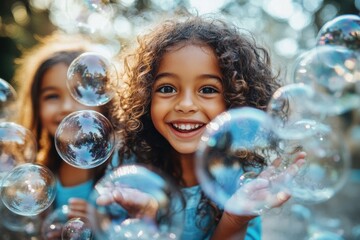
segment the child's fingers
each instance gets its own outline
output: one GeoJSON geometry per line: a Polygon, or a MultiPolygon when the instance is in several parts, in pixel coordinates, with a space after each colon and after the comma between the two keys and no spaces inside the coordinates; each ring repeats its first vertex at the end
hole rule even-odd
{"type": "Polygon", "coordinates": [[[114,200],[113,195],[110,193],[104,193],[106,194],[102,194],[96,199],[96,203],[101,206],[105,206],[110,204],[115,201],[114,200]]]}

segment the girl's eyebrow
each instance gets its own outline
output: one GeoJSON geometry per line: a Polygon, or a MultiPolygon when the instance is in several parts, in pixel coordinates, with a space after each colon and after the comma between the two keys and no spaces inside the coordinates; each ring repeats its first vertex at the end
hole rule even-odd
{"type": "Polygon", "coordinates": [[[47,91],[55,90],[58,88],[51,86],[47,86],[49,87],[42,88],[40,89],[40,93],[46,92],[47,91]]]}
{"type": "MultiPolygon", "coordinates": [[[[207,79],[211,78],[212,79],[216,79],[221,82],[222,80],[223,79],[219,76],[214,74],[204,74],[200,75],[199,79],[207,79]]],[[[166,77],[175,77],[176,79],[177,75],[171,73],[165,72],[162,73],[158,74],[155,77],[155,81],[159,79],[159,78],[166,77]]]]}

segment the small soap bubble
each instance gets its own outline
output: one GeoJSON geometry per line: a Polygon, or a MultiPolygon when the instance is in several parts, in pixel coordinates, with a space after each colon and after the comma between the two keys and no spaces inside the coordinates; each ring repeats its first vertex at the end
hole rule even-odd
{"type": "Polygon", "coordinates": [[[16,167],[7,174],[3,179],[1,187],[1,198],[5,206],[11,211],[19,215],[26,216],[33,216],[39,214],[48,208],[52,203],[55,198],[56,193],[55,188],[56,179],[52,172],[46,167],[38,164],[26,163],[16,167]]]}
{"type": "Polygon", "coordinates": [[[105,104],[111,100],[115,93],[118,82],[117,72],[115,66],[105,57],[97,53],[91,52],[80,54],[70,65],[67,74],[67,86],[72,96],[80,103],[87,106],[100,106],[105,104]]]}
{"type": "Polygon", "coordinates": [[[82,110],[80,111],[74,112],[65,117],[59,125],[55,134],[55,143],[56,149],[61,158],[69,164],[77,168],[88,169],[96,167],[104,163],[109,158],[113,151],[115,146],[115,135],[111,123],[105,116],[98,112],[91,110],[82,110]]]}
{"type": "Polygon", "coordinates": [[[93,239],[93,234],[88,220],[84,218],[71,218],[63,225],[62,230],[62,240],[89,240],[93,239]]]}
{"type": "Polygon", "coordinates": [[[92,34],[101,30],[109,26],[111,26],[111,22],[115,12],[110,0],[65,0],[66,13],[69,18],[80,31],[87,34],[92,34]]]}

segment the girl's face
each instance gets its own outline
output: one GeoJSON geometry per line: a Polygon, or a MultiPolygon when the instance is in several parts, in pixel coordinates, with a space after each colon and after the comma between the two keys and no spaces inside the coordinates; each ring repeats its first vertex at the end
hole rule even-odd
{"type": "Polygon", "coordinates": [[[76,101],[70,94],[67,87],[66,83],[67,79],[67,71],[68,67],[65,63],[60,63],[53,66],[46,71],[42,79],[40,87],[40,93],[39,108],[40,120],[43,128],[47,129],[50,134],[54,136],[57,128],[60,123],[64,117],[71,113],[75,111],[89,109],[100,111],[99,107],[91,107],[85,106],[76,101]]]}
{"type": "Polygon", "coordinates": [[[212,49],[208,46],[192,45],[186,45],[167,52],[161,60],[152,90],[151,113],[151,117],[155,127],[159,132],[171,145],[175,150],[181,154],[191,154],[196,151],[198,144],[207,124],[216,116],[226,110],[226,107],[223,95],[223,88],[221,80],[222,76],[216,57],[212,49]]]}

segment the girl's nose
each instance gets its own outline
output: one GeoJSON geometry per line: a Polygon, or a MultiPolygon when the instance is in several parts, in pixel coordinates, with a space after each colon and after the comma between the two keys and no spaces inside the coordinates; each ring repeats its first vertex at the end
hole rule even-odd
{"type": "Polygon", "coordinates": [[[194,94],[189,92],[185,92],[179,96],[179,101],[176,103],[175,108],[176,111],[187,113],[190,112],[196,112],[198,109],[198,107],[196,103],[196,96],[194,96],[194,94]]]}
{"type": "Polygon", "coordinates": [[[77,110],[77,105],[81,104],[79,103],[77,103],[75,99],[74,99],[70,96],[66,97],[65,96],[62,106],[63,109],[62,110],[66,112],[72,112],[77,110]]]}

